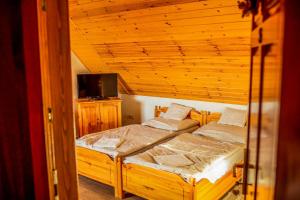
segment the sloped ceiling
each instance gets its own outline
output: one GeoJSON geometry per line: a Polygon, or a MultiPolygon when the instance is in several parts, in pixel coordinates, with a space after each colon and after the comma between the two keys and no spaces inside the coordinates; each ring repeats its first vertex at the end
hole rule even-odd
{"type": "Polygon", "coordinates": [[[70,0],[70,12],[71,46],[72,50],[89,70],[93,72],[115,72],[119,73],[123,84],[127,92],[131,94],[177,98],[243,104],[248,102],[250,50],[250,17],[243,18],[235,0],[98,0],[70,0]]]}

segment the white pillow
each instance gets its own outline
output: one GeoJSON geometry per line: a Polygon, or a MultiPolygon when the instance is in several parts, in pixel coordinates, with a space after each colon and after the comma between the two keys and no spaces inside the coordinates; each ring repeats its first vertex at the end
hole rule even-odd
{"type": "Polygon", "coordinates": [[[155,128],[167,130],[172,131],[178,131],[190,128],[195,126],[199,124],[199,122],[195,120],[190,119],[178,120],[170,119],[166,119],[162,117],[158,117],[153,119],[152,119],[142,123],[142,125],[149,126],[155,128]]]}
{"type": "Polygon", "coordinates": [[[246,143],[247,129],[246,127],[242,127],[229,125],[218,124],[217,122],[213,121],[199,128],[191,134],[196,135],[201,135],[210,137],[214,138],[218,140],[232,142],[236,142],[244,144],[246,143]]]}
{"type": "Polygon", "coordinates": [[[242,127],[245,127],[247,119],[247,111],[245,110],[236,109],[232,108],[225,108],[225,110],[220,119],[218,122],[219,124],[230,125],[242,127]]]}
{"type": "Polygon", "coordinates": [[[193,108],[189,107],[173,103],[172,103],[165,114],[164,113],[163,118],[167,119],[182,120],[186,118],[189,113],[192,109],[193,108]]]}

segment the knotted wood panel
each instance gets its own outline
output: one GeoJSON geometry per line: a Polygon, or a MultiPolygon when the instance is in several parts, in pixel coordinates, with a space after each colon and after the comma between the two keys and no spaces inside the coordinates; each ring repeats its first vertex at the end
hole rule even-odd
{"type": "Polygon", "coordinates": [[[118,72],[126,85],[126,91],[132,94],[178,98],[242,104],[248,103],[250,48],[250,17],[243,18],[235,0],[109,0],[70,0],[71,32],[71,38],[72,50],[91,72],[118,72]]]}

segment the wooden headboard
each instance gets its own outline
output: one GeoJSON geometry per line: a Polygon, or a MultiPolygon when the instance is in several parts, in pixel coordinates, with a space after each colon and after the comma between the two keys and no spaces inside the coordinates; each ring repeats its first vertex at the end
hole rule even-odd
{"type": "MultiPolygon", "coordinates": [[[[188,118],[198,121],[199,121],[201,126],[206,124],[212,121],[217,121],[220,119],[221,115],[222,114],[218,112],[202,111],[198,111],[193,109],[188,116],[188,118]]],[[[159,117],[161,112],[165,113],[168,109],[168,107],[155,106],[155,114],[154,112],[155,117],[159,117]]]]}

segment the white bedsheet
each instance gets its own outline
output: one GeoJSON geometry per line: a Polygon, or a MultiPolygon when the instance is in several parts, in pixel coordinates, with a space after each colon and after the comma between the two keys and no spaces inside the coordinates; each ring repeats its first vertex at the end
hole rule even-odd
{"type": "Polygon", "coordinates": [[[191,178],[195,178],[197,182],[204,178],[208,179],[210,182],[214,183],[231,169],[235,163],[243,160],[243,151],[244,145],[240,143],[228,142],[223,141],[204,136],[193,135],[184,133],[167,142],[163,143],[137,155],[126,157],[123,163],[132,163],[178,174],[187,181],[191,178]],[[157,164],[153,158],[154,156],[171,155],[175,155],[177,154],[181,154],[192,161],[193,165],[178,167],[157,164]]]}
{"type": "Polygon", "coordinates": [[[195,130],[199,127],[197,126],[177,132],[164,130],[136,124],[130,125],[118,128],[108,130],[91,134],[86,135],[76,140],[76,145],[87,148],[104,153],[114,158],[118,156],[124,156],[139,150],[147,146],[164,140],[175,136],[181,133],[190,132],[195,130]],[[101,147],[101,145],[96,145],[98,141],[103,138],[107,139],[110,138],[118,138],[121,142],[119,146],[110,148],[108,147],[101,147]]]}

